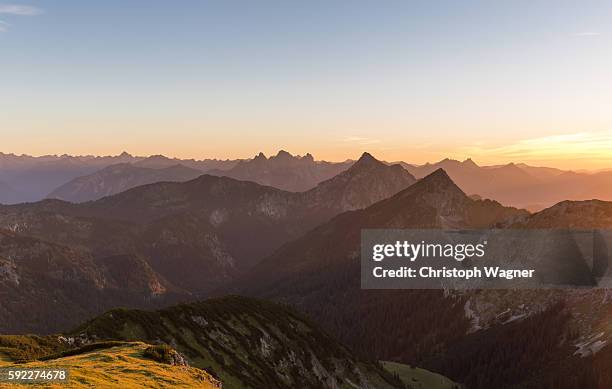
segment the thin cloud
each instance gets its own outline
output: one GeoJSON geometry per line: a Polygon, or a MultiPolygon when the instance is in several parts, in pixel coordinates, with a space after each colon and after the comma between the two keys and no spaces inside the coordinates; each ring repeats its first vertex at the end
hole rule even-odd
{"type": "Polygon", "coordinates": [[[587,31],[583,32],[580,32],[572,34],[573,36],[580,37],[588,37],[597,36],[601,35],[601,33],[592,31],[587,31]]]}
{"type": "Polygon", "coordinates": [[[343,142],[348,143],[353,143],[358,144],[364,146],[380,143],[383,142],[379,139],[375,139],[363,137],[353,136],[349,136],[345,138],[344,137],[343,142]]]}
{"type": "Polygon", "coordinates": [[[0,3],[0,14],[14,15],[19,16],[33,16],[38,15],[43,13],[43,10],[37,7],[25,5],[11,4],[4,4],[0,3]]]}
{"type": "MultiPolygon", "coordinates": [[[[26,5],[12,4],[0,3],[0,15],[19,16],[34,16],[42,14],[44,11],[37,7],[26,5]]],[[[0,20],[0,34],[8,31],[9,24],[5,22],[0,20]]]]}

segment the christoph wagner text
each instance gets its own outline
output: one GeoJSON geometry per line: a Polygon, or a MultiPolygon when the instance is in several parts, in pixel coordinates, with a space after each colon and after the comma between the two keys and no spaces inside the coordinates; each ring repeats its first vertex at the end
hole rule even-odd
{"type": "Polygon", "coordinates": [[[375,267],[373,270],[373,276],[376,278],[448,278],[463,279],[467,280],[475,278],[483,278],[483,274],[487,278],[501,278],[511,280],[517,278],[533,278],[535,269],[502,269],[498,267],[483,267],[483,269],[476,267],[469,269],[422,267],[418,269],[406,267],[402,267],[395,269],[384,269],[381,267],[375,267]]]}
{"type": "Polygon", "coordinates": [[[414,261],[420,258],[452,258],[458,261],[463,261],[464,259],[473,257],[482,258],[485,254],[486,241],[477,244],[465,243],[450,244],[430,243],[423,241],[419,243],[410,243],[407,241],[397,241],[393,244],[375,244],[373,247],[373,254],[372,259],[378,263],[386,258],[405,258],[411,261],[414,261]]]}

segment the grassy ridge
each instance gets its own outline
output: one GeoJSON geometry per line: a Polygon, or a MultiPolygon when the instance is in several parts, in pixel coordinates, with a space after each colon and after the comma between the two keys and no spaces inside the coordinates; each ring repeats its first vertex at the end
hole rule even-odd
{"type": "MultiPolygon", "coordinates": [[[[144,356],[145,350],[151,346],[140,342],[134,342],[86,351],[73,355],[59,357],[48,361],[37,361],[18,364],[19,368],[38,368],[61,367],[70,369],[70,384],[42,385],[35,385],[41,388],[89,388],[93,387],[108,388],[137,388],[141,387],[156,388],[190,388],[213,389],[219,388],[218,382],[206,372],[197,368],[181,366],[172,366],[154,361],[144,356]]],[[[16,385],[0,384],[1,388],[23,388],[23,385],[16,385]]],[[[0,363],[0,367],[12,366],[6,361],[0,363]]]]}
{"type": "Polygon", "coordinates": [[[134,384],[149,387],[162,387],[173,380],[164,373],[173,374],[186,387],[198,387],[193,380],[207,377],[209,382],[221,381],[224,389],[356,389],[376,388],[381,389],[405,388],[399,379],[376,363],[357,359],[351,352],[292,309],[278,304],[235,296],[231,296],[152,311],[129,309],[115,309],[91,320],[64,336],[0,336],[0,360],[4,359],[6,364],[18,361],[20,367],[68,365],[75,370],[73,383],[84,385],[129,387],[134,384]],[[182,368],[186,361],[194,369],[182,368]]]}
{"type": "Polygon", "coordinates": [[[358,360],[345,348],[292,309],[277,304],[234,296],[196,303],[184,304],[157,311],[115,309],[90,321],[73,331],[75,335],[82,334],[100,339],[126,340],[131,341],[138,340],[150,343],[162,342],[170,345],[188,358],[191,365],[204,369],[222,381],[224,389],[261,388],[275,389],[302,388],[358,388],[375,387],[380,389],[401,387],[399,381],[376,364],[358,360]]]}

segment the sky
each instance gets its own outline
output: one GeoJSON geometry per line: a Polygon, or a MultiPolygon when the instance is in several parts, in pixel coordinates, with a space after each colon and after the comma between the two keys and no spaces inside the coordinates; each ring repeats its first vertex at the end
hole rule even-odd
{"type": "Polygon", "coordinates": [[[483,165],[514,161],[576,169],[612,168],[612,3],[608,1],[458,1],[264,1],[206,0],[0,1],[0,151],[21,154],[116,154],[125,150],[138,155],[162,154],[190,158],[243,158],[284,149],[296,154],[312,153],[317,159],[344,160],[368,151],[381,159],[422,163],[449,157],[457,159],[472,158],[483,165]]]}

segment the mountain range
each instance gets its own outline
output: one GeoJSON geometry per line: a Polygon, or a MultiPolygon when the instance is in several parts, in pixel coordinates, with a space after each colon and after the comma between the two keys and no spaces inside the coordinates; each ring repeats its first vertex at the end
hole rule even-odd
{"type": "Polygon", "coordinates": [[[39,201],[45,198],[52,192],[63,185],[78,177],[86,176],[112,165],[121,164],[135,164],[136,166],[160,169],[180,164],[187,167],[202,171],[214,169],[227,169],[235,165],[239,161],[209,159],[200,161],[191,159],[183,160],[160,156],[144,157],[136,157],[125,152],[116,156],[90,156],[50,155],[38,157],[0,153],[0,181],[11,187],[14,192],[18,193],[18,197],[3,197],[0,191],[0,203],[10,204],[14,203],[39,201]]]}
{"type": "Polygon", "coordinates": [[[193,177],[196,172],[251,181],[289,191],[301,192],[311,189],[319,183],[332,177],[351,166],[353,161],[339,163],[322,161],[317,161],[309,154],[303,157],[293,155],[281,150],[276,156],[268,158],[261,153],[251,160],[224,160],[210,159],[200,160],[171,158],[161,155],[145,157],[137,157],[125,152],[117,156],[98,157],[90,156],[49,156],[35,157],[0,153],[0,203],[9,204],[37,201],[46,198],[57,198],[75,202],[90,201],[144,184],[165,181],[185,181],[193,177]],[[186,170],[191,168],[192,174],[186,170]]]}
{"type": "Polygon", "coordinates": [[[589,200],[593,199],[612,200],[612,172],[605,171],[592,173],[567,171],[545,167],[536,167],[523,164],[510,164],[495,166],[480,166],[470,159],[462,162],[450,159],[445,159],[437,163],[418,166],[402,163],[404,167],[417,178],[421,178],[440,168],[445,170],[453,180],[465,193],[495,200],[505,205],[528,209],[532,211],[538,211],[565,200],[589,200]]]}
{"type": "Polygon", "coordinates": [[[0,274],[0,288],[11,300],[0,304],[12,319],[1,323],[3,332],[35,331],[42,332],[59,330],[87,316],[118,305],[138,306],[156,306],[178,300],[195,299],[232,281],[278,247],[342,212],[360,206],[366,206],[398,192],[414,182],[414,178],[398,166],[388,166],[365,153],[351,168],[308,192],[294,193],[231,178],[205,175],[184,183],[165,182],[146,185],[95,201],[76,204],[51,199],[36,203],[0,207],[0,226],[6,243],[0,247],[2,270],[0,274]],[[55,311],[52,305],[29,312],[26,307],[39,303],[40,295],[57,295],[55,301],[62,306],[55,311]],[[58,315],[50,322],[34,320],[34,316],[58,315]],[[40,256],[41,262],[27,259],[40,256]],[[57,288],[63,282],[66,288],[57,288]]]}
{"type": "Polygon", "coordinates": [[[240,161],[236,166],[227,170],[210,170],[208,174],[227,176],[235,179],[253,181],[263,185],[271,186],[288,191],[299,192],[311,189],[319,183],[332,177],[345,170],[352,165],[353,161],[337,163],[322,161],[315,161],[311,153],[304,156],[294,156],[282,149],[277,155],[267,158],[262,152],[250,160],[240,161]]]}
{"type": "MultiPolygon", "coordinates": [[[[109,157],[93,157],[53,156],[35,157],[0,154],[0,203],[8,204],[37,201],[47,197],[58,198],[79,202],[96,199],[146,183],[165,181],[184,181],[192,177],[186,172],[165,173],[136,169],[141,168],[160,170],[174,168],[178,165],[208,174],[255,182],[264,185],[292,192],[304,192],[312,189],[322,182],[335,176],[352,165],[354,161],[337,162],[315,161],[311,154],[296,157],[282,150],[276,155],[268,158],[262,153],[249,160],[199,160],[170,158],[160,155],[145,157],[135,157],[127,153],[109,157]],[[123,174],[108,174],[113,170],[123,170],[123,174]],[[124,165],[123,169],[117,168],[112,165],[124,165]],[[129,173],[127,164],[134,168],[129,173]]],[[[565,200],[612,200],[612,171],[589,172],[567,171],[553,168],[532,166],[522,163],[491,166],[478,166],[471,158],[462,162],[446,158],[440,162],[417,165],[404,162],[397,162],[416,178],[422,178],[440,168],[444,169],[463,191],[469,195],[492,199],[506,205],[538,211],[565,200]]]]}
{"type": "MultiPolygon", "coordinates": [[[[607,367],[612,359],[609,296],[605,290],[496,291],[360,290],[360,231],[365,228],[471,229],[488,228],[610,228],[612,224],[612,203],[598,200],[563,201],[536,213],[500,204],[485,193],[465,190],[487,180],[497,190],[510,182],[551,182],[578,174],[521,165],[482,167],[471,161],[441,161],[450,168],[448,173],[438,166],[403,166],[384,163],[365,153],[359,159],[334,176],[305,191],[294,192],[223,176],[203,175],[185,182],[159,182],[143,185],[93,201],[78,204],[54,200],[0,207],[0,294],[7,297],[0,300],[0,332],[10,333],[63,331],[113,307],[157,308],[218,294],[237,293],[291,305],[355,353],[355,358],[400,362],[425,367],[472,388],[546,388],[605,387],[612,379],[607,367]],[[463,185],[454,183],[453,176],[464,177],[463,185]]],[[[158,338],[197,359],[203,352],[200,345],[223,351],[224,343],[245,326],[227,323],[211,341],[204,333],[186,342],[197,349],[192,351],[175,339],[193,324],[185,321],[193,307],[147,313],[143,311],[113,311],[100,326],[91,323],[78,331],[108,339],[151,342],[158,338]],[[123,325],[111,327],[109,317],[123,325]]],[[[225,381],[250,379],[229,372],[225,381]]],[[[273,320],[274,314],[265,317],[266,324],[273,320]]]]}

